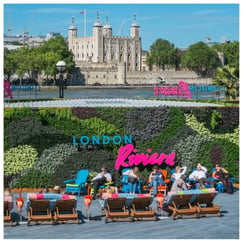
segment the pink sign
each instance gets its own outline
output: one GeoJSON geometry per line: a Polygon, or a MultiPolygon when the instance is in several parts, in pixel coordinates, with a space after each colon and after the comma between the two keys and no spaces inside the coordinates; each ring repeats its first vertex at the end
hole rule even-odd
{"type": "MultiPolygon", "coordinates": [[[[121,166],[125,167],[129,167],[134,165],[138,165],[142,163],[145,166],[149,164],[153,165],[154,164],[160,165],[163,163],[165,163],[171,166],[175,165],[174,159],[176,155],[175,151],[168,155],[161,153],[160,154],[156,153],[150,154],[152,155],[141,153],[142,154],[137,153],[137,149],[136,148],[135,149],[133,144],[127,144],[119,149],[119,151],[114,168],[118,170],[121,166]]],[[[147,149],[148,154],[149,153],[153,151],[150,149],[147,149]]]]}
{"type": "Polygon", "coordinates": [[[160,94],[165,95],[176,95],[182,97],[188,97],[186,98],[191,99],[191,94],[190,92],[188,83],[181,80],[182,81],[179,81],[178,85],[174,87],[170,86],[158,87],[154,87],[154,95],[157,96],[160,94]]]}
{"type": "Polygon", "coordinates": [[[4,98],[9,97],[10,97],[10,99],[14,98],[12,97],[12,93],[10,83],[6,80],[4,80],[4,98]]]}

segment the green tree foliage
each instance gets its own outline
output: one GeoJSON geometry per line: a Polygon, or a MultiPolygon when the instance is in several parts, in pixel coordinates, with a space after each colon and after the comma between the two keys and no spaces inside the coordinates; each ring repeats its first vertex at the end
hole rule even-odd
{"type": "Polygon", "coordinates": [[[67,65],[67,71],[71,73],[75,65],[73,59],[73,55],[68,49],[68,47],[63,37],[59,36],[49,40],[39,47],[31,48],[24,46],[21,48],[16,50],[10,51],[6,49],[4,51],[4,73],[7,79],[13,74],[16,73],[20,76],[27,72],[31,79],[38,79],[38,77],[43,71],[47,75],[54,77],[57,71],[56,68],[56,63],[61,60],[65,61],[67,65]]]}
{"type": "Polygon", "coordinates": [[[181,64],[183,66],[191,69],[198,73],[198,74],[203,76],[208,74],[210,73],[217,67],[219,60],[217,52],[213,49],[209,47],[204,43],[202,42],[198,42],[198,43],[191,45],[186,52],[182,55],[181,64]]]}
{"type": "Polygon", "coordinates": [[[10,76],[14,74],[16,71],[17,67],[17,63],[15,57],[15,51],[13,50],[9,50],[6,48],[4,48],[4,75],[7,80],[10,80],[10,76]]]}
{"type": "Polygon", "coordinates": [[[217,44],[213,46],[214,49],[220,52],[222,52],[224,53],[225,61],[225,65],[229,65],[231,66],[239,69],[239,43],[238,41],[234,41],[234,42],[225,43],[221,44],[217,44]]]}
{"type": "Polygon", "coordinates": [[[147,62],[150,67],[153,65],[155,65],[163,69],[164,71],[166,66],[168,67],[175,66],[178,61],[178,57],[176,55],[177,52],[175,48],[174,49],[174,44],[171,44],[169,41],[161,39],[157,39],[152,45],[150,48],[150,51],[147,57],[147,62]]]}
{"type": "Polygon", "coordinates": [[[216,71],[215,75],[212,81],[213,81],[213,84],[216,84],[221,85],[226,87],[226,93],[225,91],[226,98],[232,100],[236,100],[239,96],[239,71],[238,69],[234,67],[229,67],[231,66],[227,65],[221,68],[217,68],[216,71]]]}

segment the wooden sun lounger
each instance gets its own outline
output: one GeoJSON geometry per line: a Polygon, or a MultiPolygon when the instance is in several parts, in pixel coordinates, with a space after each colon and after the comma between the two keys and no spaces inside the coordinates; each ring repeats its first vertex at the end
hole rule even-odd
{"type": "Polygon", "coordinates": [[[35,221],[36,223],[40,221],[51,221],[51,223],[53,223],[53,219],[50,208],[49,200],[47,199],[43,200],[30,200],[30,207],[28,211],[28,220],[27,225],[29,226],[32,221],[35,221]]]}
{"type": "Polygon", "coordinates": [[[194,203],[194,205],[196,205],[198,212],[200,216],[205,216],[208,214],[216,214],[217,216],[221,216],[220,209],[221,207],[213,203],[213,201],[216,195],[216,193],[205,193],[201,194],[198,194],[194,203]]]}
{"type": "Polygon", "coordinates": [[[137,198],[133,198],[131,210],[131,214],[132,220],[134,219],[138,219],[151,218],[154,220],[158,219],[157,218],[156,215],[154,211],[151,207],[150,205],[151,203],[151,197],[135,197],[137,198]]]}
{"type": "Polygon", "coordinates": [[[12,225],[12,221],[9,208],[9,202],[8,201],[4,201],[4,223],[10,223],[11,227],[12,225]]]}
{"type": "Polygon", "coordinates": [[[179,217],[182,217],[186,215],[192,215],[196,217],[198,217],[198,214],[197,207],[191,205],[190,202],[191,197],[192,199],[192,194],[176,194],[178,195],[174,195],[171,203],[168,208],[172,210],[172,218],[175,219],[179,217]]]}
{"type": "Polygon", "coordinates": [[[106,216],[105,223],[109,222],[108,221],[108,219],[112,219],[112,220],[120,218],[128,218],[130,222],[131,220],[131,216],[130,218],[129,210],[125,207],[126,199],[125,197],[118,197],[116,198],[107,198],[107,201],[105,210],[106,216]]]}
{"type": "Polygon", "coordinates": [[[54,219],[56,222],[60,221],[62,222],[72,220],[76,221],[79,225],[80,221],[78,218],[78,214],[75,208],[75,200],[73,199],[66,199],[64,200],[56,200],[56,206],[54,214],[54,219]]]}

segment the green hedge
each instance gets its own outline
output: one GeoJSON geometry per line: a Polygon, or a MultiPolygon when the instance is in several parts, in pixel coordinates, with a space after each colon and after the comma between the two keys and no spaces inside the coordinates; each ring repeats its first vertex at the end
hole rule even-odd
{"type": "MultiPolygon", "coordinates": [[[[4,170],[5,186],[18,187],[41,187],[59,185],[64,186],[63,180],[68,179],[80,169],[87,168],[92,173],[98,172],[103,165],[107,166],[112,172],[116,186],[120,181],[120,171],[115,171],[114,166],[119,149],[124,144],[118,145],[113,144],[89,146],[72,146],[72,137],[106,135],[110,136],[119,135],[123,136],[128,134],[133,136],[133,142],[139,153],[147,153],[148,148],[152,149],[152,153],[162,153],[169,154],[176,151],[175,164],[188,166],[188,173],[200,162],[210,170],[216,162],[221,163],[234,177],[239,178],[239,107],[222,107],[218,108],[206,107],[172,107],[164,106],[156,108],[86,108],[82,107],[68,108],[52,108],[34,109],[28,108],[4,110],[4,170]],[[23,151],[24,146],[35,151],[32,157],[23,151]],[[13,157],[17,157],[18,165],[14,168],[13,157]]],[[[151,169],[151,165],[146,166],[138,165],[146,181],[151,169]]],[[[162,168],[170,169],[164,163],[162,168]]]]}

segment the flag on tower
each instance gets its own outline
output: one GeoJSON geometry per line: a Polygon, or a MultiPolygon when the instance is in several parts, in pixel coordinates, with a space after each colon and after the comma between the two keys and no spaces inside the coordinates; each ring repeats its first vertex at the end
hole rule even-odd
{"type": "Polygon", "coordinates": [[[84,14],[85,12],[85,10],[83,10],[79,12],[81,13],[79,14],[84,14]]]}

